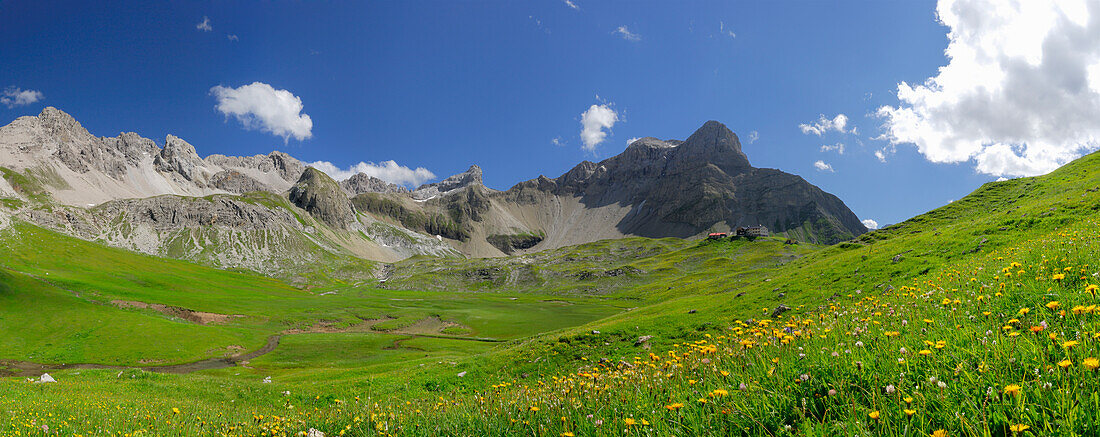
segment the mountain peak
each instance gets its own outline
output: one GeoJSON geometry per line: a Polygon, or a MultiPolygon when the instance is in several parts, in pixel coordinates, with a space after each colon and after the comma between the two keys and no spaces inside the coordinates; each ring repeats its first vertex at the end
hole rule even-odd
{"type": "Polygon", "coordinates": [[[180,174],[189,181],[195,181],[198,174],[203,167],[204,163],[197,153],[194,147],[185,141],[173,135],[167,135],[164,148],[160,152],[154,159],[154,164],[157,170],[163,172],[175,172],[180,174]]]}
{"type": "Polygon", "coordinates": [[[676,149],[674,161],[681,165],[687,162],[711,162],[728,173],[738,173],[751,167],[746,155],[742,151],[740,142],[736,134],[723,124],[717,121],[712,120],[706,122],[681,144],[676,149]]]}
{"type": "Polygon", "coordinates": [[[345,180],[338,182],[350,196],[366,193],[405,193],[410,190],[402,186],[387,182],[375,177],[360,172],[345,180]]]}
{"type": "Polygon", "coordinates": [[[63,141],[70,141],[78,139],[85,140],[94,138],[76,119],[67,113],[51,106],[46,106],[36,118],[41,125],[48,134],[63,141]]]}
{"type": "Polygon", "coordinates": [[[350,201],[338,183],[322,171],[312,167],[306,167],[295,185],[291,187],[288,197],[293,204],[305,210],[318,219],[335,228],[348,230],[356,221],[354,209],[350,201]]]}
{"type": "Polygon", "coordinates": [[[481,168],[477,165],[471,165],[466,171],[451,176],[439,182],[421,185],[413,193],[413,198],[421,200],[426,199],[475,184],[479,185],[483,185],[483,173],[481,168]]]}

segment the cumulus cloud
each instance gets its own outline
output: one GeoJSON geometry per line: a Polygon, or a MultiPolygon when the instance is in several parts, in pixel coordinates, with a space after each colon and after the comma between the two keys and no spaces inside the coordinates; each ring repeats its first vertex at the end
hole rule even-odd
{"type": "Polygon", "coordinates": [[[947,65],[939,68],[937,75],[915,86],[903,82],[897,85],[898,106],[882,106],[875,113],[884,120],[883,130],[891,144],[913,144],[927,160],[937,163],[973,162],[977,171],[996,176],[1028,176],[1046,173],[1086,152],[1100,148],[1100,52],[1100,3],[1086,0],[1046,1],[940,0],[937,6],[937,17],[948,29],[947,65]]]}
{"type": "Polygon", "coordinates": [[[233,34],[228,34],[227,37],[228,40],[233,41],[239,41],[239,37],[237,35],[233,34]]]}
{"type": "Polygon", "coordinates": [[[44,94],[36,90],[25,90],[12,86],[5,89],[0,97],[0,103],[10,108],[27,105],[40,101],[44,98],[44,94]]]}
{"type": "Polygon", "coordinates": [[[626,141],[626,145],[628,146],[635,142],[636,141],[637,141],[642,138],[640,137],[632,137],[626,141]]]}
{"type": "Polygon", "coordinates": [[[594,104],[582,114],[581,119],[582,130],[580,135],[583,143],[582,148],[589,152],[594,152],[597,145],[603,142],[606,138],[608,134],[604,129],[611,129],[615,123],[619,120],[618,114],[607,104],[598,105],[594,104]]]}
{"type": "Polygon", "coordinates": [[[637,42],[641,40],[641,36],[639,34],[631,32],[626,25],[622,25],[617,28],[614,32],[625,40],[633,42],[637,42]]]}
{"type": "Polygon", "coordinates": [[[572,1],[570,0],[563,0],[564,3],[569,7],[575,10],[580,8],[572,1]]]}
{"type": "Polygon", "coordinates": [[[757,131],[754,130],[749,133],[748,138],[748,143],[751,144],[755,142],[755,141],[759,139],[759,135],[757,131]]]}
{"type": "Polygon", "coordinates": [[[415,169],[400,165],[393,160],[389,160],[377,163],[369,162],[362,162],[343,169],[327,161],[319,161],[306,164],[322,171],[334,179],[340,181],[345,180],[359,173],[364,173],[370,176],[395,184],[415,187],[436,178],[435,174],[421,166],[415,169]]]}
{"type": "Polygon", "coordinates": [[[841,133],[847,133],[846,129],[848,118],[846,115],[841,113],[830,119],[823,114],[820,115],[818,121],[807,124],[800,124],[799,127],[804,134],[812,134],[821,136],[831,130],[841,133]]]}
{"type": "Polygon", "coordinates": [[[196,24],[196,29],[206,32],[212,31],[212,26],[208,17],[204,16],[202,21],[196,24]]]}
{"type": "Polygon", "coordinates": [[[820,171],[827,172],[835,172],[831,165],[821,160],[818,160],[813,164],[816,169],[820,171]]]}
{"type": "Polygon", "coordinates": [[[875,230],[879,228],[879,224],[874,220],[872,219],[865,219],[861,221],[863,225],[870,230],[875,230]]]}
{"type": "Polygon", "coordinates": [[[833,145],[822,145],[820,150],[823,152],[827,152],[834,151],[843,156],[845,149],[845,145],[842,143],[837,143],[833,145]]]}
{"type": "Polygon", "coordinates": [[[313,124],[309,115],[301,113],[303,106],[301,99],[286,90],[277,90],[265,83],[256,82],[236,88],[217,86],[211,88],[210,93],[216,97],[217,101],[216,109],[228,117],[233,116],[248,129],[256,129],[283,137],[285,142],[292,136],[300,141],[310,138],[313,124]]]}

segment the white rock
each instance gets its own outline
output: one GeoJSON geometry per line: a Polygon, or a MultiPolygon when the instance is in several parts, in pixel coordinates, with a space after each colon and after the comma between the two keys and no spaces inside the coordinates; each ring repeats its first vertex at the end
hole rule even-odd
{"type": "Polygon", "coordinates": [[[272,382],[272,380],[270,376],[268,376],[264,378],[262,382],[263,383],[267,384],[272,382]]]}
{"type": "Polygon", "coordinates": [[[56,381],[54,378],[47,373],[48,374],[43,374],[40,378],[38,382],[41,383],[55,383],[56,381]]]}
{"type": "Polygon", "coordinates": [[[458,377],[464,377],[467,373],[468,372],[464,371],[457,374],[458,377]]]}
{"type": "Polygon", "coordinates": [[[310,428],[307,434],[307,437],[325,437],[325,433],[313,428],[310,428]]]}

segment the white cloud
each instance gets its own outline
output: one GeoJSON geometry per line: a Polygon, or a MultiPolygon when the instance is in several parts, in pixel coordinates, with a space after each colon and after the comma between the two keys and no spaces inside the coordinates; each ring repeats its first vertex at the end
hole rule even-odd
{"type": "Polygon", "coordinates": [[[554,138],[551,141],[552,144],[556,146],[564,146],[565,144],[564,140],[559,136],[554,138]]]}
{"type": "Polygon", "coordinates": [[[820,171],[834,172],[834,170],[831,165],[821,160],[818,160],[813,164],[816,169],[820,171]]]}
{"type": "Polygon", "coordinates": [[[196,29],[207,32],[212,31],[212,27],[210,23],[210,19],[208,17],[204,16],[202,21],[196,25],[196,29]]]}
{"type": "Polygon", "coordinates": [[[847,133],[846,129],[848,118],[846,115],[841,113],[830,119],[823,114],[820,115],[818,120],[809,124],[800,124],[799,127],[804,134],[812,134],[821,136],[831,130],[841,133],[847,133]]]}
{"type": "Polygon", "coordinates": [[[594,104],[583,113],[581,121],[582,126],[582,130],[580,135],[583,143],[582,148],[589,152],[594,152],[597,145],[604,141],[609,133],[603,129],[610,129],[619,119],[618,114],[607,104],[598,105],[594,104]]]}
{"type": "Polygon", "coordinates": [[[642,138],[640,137],[632,137],[626,141],[626,145],[628,146],[632,144],[633,142],[637,141],[642,138]]]}
{"type": "Polygon", "coordinates": [[[732,38],[736,38],[736,34],[732,31],[726,29],[723,21],[720,21],[720,33],[724,35],[727,35],[732,38]]]}
{"type": "Polygon", "coordinates": [[[237,35],[233,34],[228,34],[227,37],[228,40],[233,41],[239,41],[239,37],[237,35]]]}
{"type": "Polygon", "coordinates": [[[870,230],[875,230],[879,228],[879,224],[874,220],[872,219],[865,219],[861,221],[863,225],[870,230]]]}
{"type": "Polygon", "coordinates": [[[626,25],[622,25],[617,28],[613,33],[617,33],[625,40],[633,42],[641,41],[641,37],[639,34],[631,32],[626,25]]]}
{"type": "Polygon", "coordinates": [[[752,144],[753,143],[757,140],[759,139],[759,135],[757,131],[754,130],[749,133],[748,138],[748,143],[752,144]]]}
{"type": "Polygon", "coordinates": [[[1086,152],[1100,148],[1100,54],[1100,2],[1085,0],[1045,1],[942,0],[937,4],[937,17],[948,29],[947,65],[939,68],[937,75],[916,86],[903,82],[897,86],[898,105],[878,108],[877,115],[885,119],[883,129],[892,144],[912,144],[932,163],[974,162],[977,171],[996,176],[1028,176],[1046,173],[1086,152]]]}
{"type": "Polygon", "coordinates": [[[843,155],[845,150],[845,145],[842,143],[837,143],[833,145],[822,145],[820,151],[825,152],[836,151],[838,154],[843,155]]]}
{"type": "Polygon", "coordinates": [[[886,161],[886,153],[885,149],[880,149],[882,150],[875,150],[874,155],[880,162],[885,163],[886,161]]]}
{"type": "Polygon", "coordinates": [[[571,8],[575,10],[579,9],[579,8],[573,1],[569,0],[563,0],[564,3],[571,8]]]}
{"type": "Polygon", "coordinates": [[[231,114],[248,129],[257,129],[283,137],[286,142],[292,136],[300,141],[311,137],[313,124],[309,115],[301,113],[303,106],[301,99],[286,90],[277,90],[265,83],[256,82],[236,88],[216,86],[209,91],[219,100],[216,109],[228,118],[231,114]]]}
{"type": "Polygon", "coordinates": [[[44,94],[36,90],[25,90],[12,86],[5,89],[0,97],[0,103],[8,107],[9,109],[18,106],[28,105],[39,101],[44,98],[44,94]]]}
{"type": "Polygon", "coordinates": [[[422,167],[414,169],[400,165],[391,160],[376,163],[366,162],[360,162],[345,169],[341,169],[330,162],[319,161],[306,164],[322,171],[334,179],[340,181],[345,180],[359,173],[364,173],[368,175],[391,183],[414,187],[418,186],[429,180],[437,178],[432,172],[422,167]]]}

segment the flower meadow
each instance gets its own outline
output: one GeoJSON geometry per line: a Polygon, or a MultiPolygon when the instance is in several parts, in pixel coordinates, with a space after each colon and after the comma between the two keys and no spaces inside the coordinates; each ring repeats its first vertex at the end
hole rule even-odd
{"type": "Polygon", "coordinates": [[[765,306],[737,318],[713,321],[712,328],[664,343],[656,339],[628,348],[599,348],[604,333],[581,334],[597,346],[573,354],[553,371],[511,377],[480,386],[405,399],[347,388],[338,394],[307,386],[244,383],[220,376],[184,377],[134,371],[72,375],[56,384],[38,384],[9,378],[0,382],[0,435],[157,436],[161,435],[296,436],[315,428],[329,435],[519,435],[542,436],[633,435],[768,435],[997,436],[1062,435],[1100,435],[1100,225],[1088,219],[1054,232],[948,263],[916,276],[884,282],[885,286],[864,290],[833,290],[821,284],[821,302],[780,312],[765,306]],[[79,386],[86,376],[90,389],[79,386]]]}

